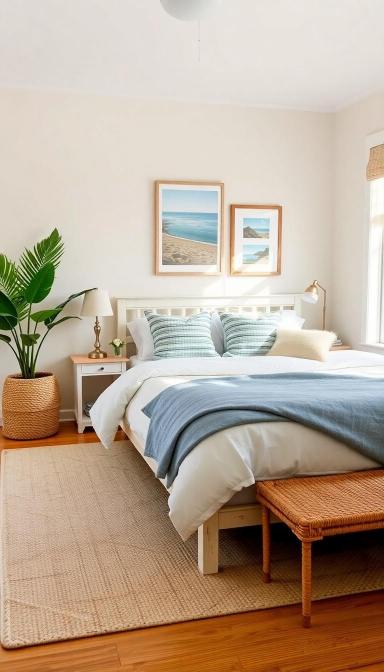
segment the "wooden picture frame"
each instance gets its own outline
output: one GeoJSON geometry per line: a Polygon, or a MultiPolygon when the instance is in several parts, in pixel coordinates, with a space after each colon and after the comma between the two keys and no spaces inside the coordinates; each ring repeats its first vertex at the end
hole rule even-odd
{"type": "Polygon", "coordinates": [[[230,274],[238,276],[269,276],[281,274],[282,213],[282,205],[255,205],[233,204],[230,207],[230,274]]]}
{"type": "Polygon", "coordinates": [[[156,180],[155,186],[155,275],[219,275],[223,273],[223,242],[224,186],[223,182],[166,180],[156,180]]]}

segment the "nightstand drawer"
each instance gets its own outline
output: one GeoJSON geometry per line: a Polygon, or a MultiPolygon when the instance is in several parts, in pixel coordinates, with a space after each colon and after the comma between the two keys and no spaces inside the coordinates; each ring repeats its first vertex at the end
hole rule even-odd
{"type": "Polygon", "coordinates": [[[83,374],[91,374],[93,375],[110,373],[111,374],[117,374],[122,373],[122,362],[110,363],[103,363],[102,362],[89,364],[84,364],[80,367],[83,374]]]}

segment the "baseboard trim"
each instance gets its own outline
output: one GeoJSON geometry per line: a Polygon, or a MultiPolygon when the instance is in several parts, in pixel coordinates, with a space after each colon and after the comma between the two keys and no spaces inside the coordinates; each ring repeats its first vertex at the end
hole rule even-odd
{"type": "Polygon", "coordinates": [[[75,420],[75,416],[74,411],[73,409],[61,409],[60,412],[60,422],[64,422],[73,421],[75,420]]]}

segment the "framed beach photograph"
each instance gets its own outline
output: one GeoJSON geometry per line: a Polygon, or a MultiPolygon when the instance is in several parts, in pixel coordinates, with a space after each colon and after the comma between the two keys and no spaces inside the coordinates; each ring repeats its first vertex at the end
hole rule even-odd
{"type": "Polygon", "coordinates": [[[182,275],[222,274],[223,262],[223,210],[224,184],[219,182],[155,181],[155,219],[156,249],[155,274],[182,275]]]}
{"type": "Polygon", "coordinates": [[[232,204],[230,208],[231,218],[230,226],[231,230],[231,275],[244,275],[256,276],[279,275],[281,271],[282,207],[277,205],[238,205],[232,204]]]}

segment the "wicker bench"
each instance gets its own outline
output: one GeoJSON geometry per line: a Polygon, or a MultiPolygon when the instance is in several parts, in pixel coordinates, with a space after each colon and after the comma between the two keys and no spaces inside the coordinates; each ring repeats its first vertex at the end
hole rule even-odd
{"type": "Polygon", "coordinates": [[[265,582],[269,582],[271,578],[270,512],[287,524],[302,543],[302,615],[304,627],[310,627],[311,623],[312,546],[312,542],[320,540],[327,536],[384,528],[384,470],[380,470],[356,472],[339,475],[319,477],[309,477],[257,483],[257,497],[262,506],[263,542],[263,576],[265,582]]]}

